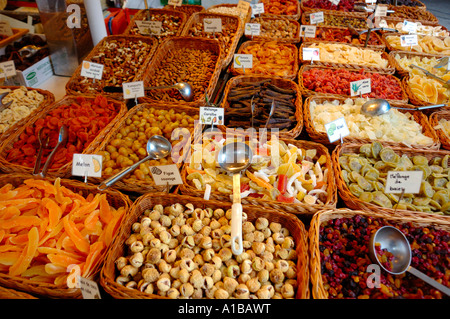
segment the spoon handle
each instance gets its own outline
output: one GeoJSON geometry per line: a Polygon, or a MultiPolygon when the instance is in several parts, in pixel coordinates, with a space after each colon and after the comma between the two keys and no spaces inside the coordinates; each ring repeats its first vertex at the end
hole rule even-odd
{"type": "Polygon", "coordinates": [[[450,288],[447,287],[441,284],[425,274],[411,266],[407,269],[407,270],[414,275],[424,281],[428,284],[437,289],[448,296],[450,296],[450,288]]]}
{"type": "Polygon", "coordinates": [[[232,204],[231,227],[231,246],[233,254],[237,256],[238,255],[242,254],[243,250],[242,231],[242,203],[234,203],[232,204]]]}
{"type": "Polygon", "coordinates": [[[148,155],[148,156],[139,161],[132,165],[127,168],[124,169],[115,175],[114,175],[103,181],[98,185],[97,189],[101,191],[105,190],[106,189],[114,184],[121,179],[126,175],[134,170],[141,164],[148,160],[152,159],[154,155],[148,155]]]}
{"type": "Polygon", "coordinates": [[[408,108],[396,107],[392,107],[396,109],[405,110],[416,111],[421,110],[434,108],[446,106],[446,104],[437,104],[439,105],[423,106],[415,108],[408,108]]]}

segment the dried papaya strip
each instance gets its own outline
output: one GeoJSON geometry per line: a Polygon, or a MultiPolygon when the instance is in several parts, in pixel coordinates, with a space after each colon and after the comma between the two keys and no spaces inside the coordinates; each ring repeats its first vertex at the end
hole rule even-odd
{"type": "Polygon", "coordinates": [[[45,264],[45,273],[49,275],[54,275],[64,273],[66,272],[66,267],[56,265],[53,263],[49,263],[45,264]]]}
{"type": "Polygon", "coordinates": [[[24,272],[29,266],[36,252],[39,240],[38,228],[34,227],[28,232],[28,242],[26,247],[21,255],[17,261],[10,267],[9,271],[9,275],[13,276],[17,276],[24,272]]]}
{"type": "Polygon", "coordinates": [[[27,186],[34,187],[40,189],[41,189],[47,194],[54,195],[56,194],[56,190],[54,186],[54,185],[47,181],[42,179],[28,179],[24,181],[24,184],[29,185],[27,186]]]}
{"type": "Polygon", "coordinates": [[[11,219],[15,217],[17,217],[21,215],[21,211],[15,206],[11,206],[9,207],[5,207],[0,213],[0,220],[6,220],[11,219]]]}
{"type": "Polygon", "coordinates": [[[68,266],[72,264],[78,264],[82,262],[81,260],[65,255],[61,254],[48,254],[47,257],[51,262],[53,264],[57,266],[64,267],[66,270],[68,266]]]}
{"type": "Polygon", "coordinates": [[[21,253],[20,251],[7,251],[9,252],[4,252],[0,253],[0,264],[10,266],[14,265],[20,257],[21,253]]]}
{"type": "Polygon", "coordinates": [[[21,246],[26,245],[26,244],[28,241],[28,235],[26,234],[21,234],[23,235],[18,235],[10,238],[10,243],[12,244],[21,246]]]}
{"type": "Polygon", "coordinates": [[[47,255],[48,254],[54,254],[65,255],[75,259],[80,258],[80,255],[75,253],[72,253],[68,251],[61,249],[43,246],[41,246],[37,249],[39,253],[47,255]]]}
{"type": "Polygon", "coordinates": [[[99,208],[100,211],[99,216],[100,220],[105,224],[108,224],[111,220],[113,217],[109,203],[107,199],[106,194],[102,194],[100,199],[99,208]]]}
{"type": "Polygon", "coordinates": [[[99,240],[103,240],[108,247],[110,243],[111,243],[114,235],[116,233],[119,226],[121,222],[123,215],[124,214],[116,214],[113,218],[107,225],[99,239],[99,240]]]}
{"type": "Polygon", "coordinates": [[[87,257],[83,268],[82,275],[84,277],[89,277],[94,269],[98,264],[101,260],[101,256],[103,251],[106,247],[105,243],[101,241],[96,242],[90,246],[90,251],[87,257]]]}
{"type": "Polygon", "coordinates": [[[0,194],[4,194],[10,191],[14,188],[12,184],[10,183],[8,183],[4,185],[0,188],[0,194]]]}
{"type": "Polygon", "coordinates": [[[72,199],[64,196],[62,191],[61,188],[61,182],[60,178],[56,178],[58,179],[55,179],[54,186],[56,191],[55,198],[56,200],[61,206],[62,211],[64,212],[66,207],[70,204],[72,203],[72,199]]]}
{"type": "MultiPolygon", "coordinates": [[[[72,210],[74,218],[75,217],[79,217],[90,214],[90,213],[96,209],[99,204],[100,198],[100,194],[96,194],[94,198],[92,200],[86,199],[87,204],[82,205],[79,209],[75,210],[77,211],[72,210]]],[[[89,199],[89,195],[92,195],[90,193],[88,196],[89,199]]]]}
{"type": "Polygon", "coordinates": [[[43,276],[47,275],[46,271],[45,270],[45,266],[43,265],[36,265],[30,267],[20,275],[23,277],[28,277],[39,276],[43,276]]]}
{"type": "Polygon", "coordinates": [[[14,218],[3,221],[0,224],[0,228],[5,229],[9,229],[17,227],[26,228],[39,225],[42,222],[40,218],[36,216],[19,216],[14,218]]]}
{"type": "Polygon", "coordinates": [[[99,209],[97,209],[93,211],[86,217],[84,221],[84,225],[87,230],[94,230],[96,227],[97,222],[99,219],[99,209]]]}
{"type": "Polygon", "coordinates": [[[14,198],[16,196],[18,192],[16,190],[12,191],[12,190],[6,192],[2,192],[0,189],[0,201],[8,200],[14,198]]]}
{"type": "Polygon", "coordinates": [[[57,226],[53,228],[52,231],[48,232],[45,236],[42,237],[39,243],[39,245],[42,245],[50,239],[55,238],[53,237],[58,236],[58,240],[59,239],[61,235],[61,231],[63,228],[63,222],[61,219],[57,226]]]}
{"type": "Polygon", "coordinates": [[[48,231],[52,231],[54,227],[58,224],[62,216],[62,211],[60,206],[53,200],[49,198],[43,198],[42,200],[42,204],[48,211],[48,220],[49,220],[47,229],[48,231]]]}
{"type": "Polygon", "coordinates": [[[64,228],[66,232],[72,241],[73,243],[80,252],[87,253],[89,252],[89,242],[82,236],[74,223],[73,223],[67,216],[63,218],[64,226],[64,228]]]}
{"type": "Polygon", "coordinates": [[[39,200],[34,198],[27,198],[25,199],[14,199],[2,201],[1,204],[5,206],[14,206],[20,209],[28,207],[28,204],[33,203],[39,203],[39,200]]]}

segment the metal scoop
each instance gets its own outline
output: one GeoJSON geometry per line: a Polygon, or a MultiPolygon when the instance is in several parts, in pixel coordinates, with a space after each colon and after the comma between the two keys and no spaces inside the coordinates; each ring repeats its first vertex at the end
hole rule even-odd
{"type": "Polygon", "coordinates": [[[425,69],[422,68],[416,65],[412,64],[408,66],[409,67],[418,69],[422,71],[426,75],[434,79],[439,81],[439,82],[443,83],[443,87],[450,89],[450,79],[449,81],[445,81],[445,80],[433,74],[425,69]]]}
{"type": "Polygon", "coordinates": [[[419,111],[420,110],[435,108],[439,107],[446,106],[446,104],[440,104],[427,106],[423,106],[415,108],[392,107],[389,102],[383,99],[373,99],[364,103],[361,107],[360,112],[365,115],[370,116],[378,116],[388,112],[392,108],[403,110],[419,111]]]}
{"type": "MultiPolygon", "coordinates": [[[[193,91],[191,85],[185,82],[180,82],[172,85],[164,86],[145,87],[144,90],[163,89],[167,89],[174,88],[178,90],[185,101],[192,101],[193,97],[193,91]]],[[[103,92],[114,93],[123,93],[123,87],[119,86],[107,86],[103,87],[103,92]]]]}
{"type": "Polygon", "coordinates": [[[444,57],[440,59],[439,60],[438,64],[432,67],[438,69],[444,67],[444,66],[447,67],[449,62],[449,57],[447,56],[448,57],[444,57]]]}
{"type": "Polygon", "coordinates": [[[172,146],[169,140],[162,136],[154,135],[148,141],[146,146],[146,150],[148,155],[144,158],[113,176],[100,183],[100,184],[97,188],[102,191],[111,186],[115,183],[121,179],[126,175],[136,169],[141,164],[151,159],[160,159],[168,156],[171,152],[172,146]]]}
{"type": "Polygon", "coordinates": [[[387,272],[394,275],[402,274],[407,271],[424,281],[428,284],[439,290],[448,296],[450,296],[450,288],[443,285],[416,269],[410,265],[411,261],[411,256],[412,254],[410,245],[404,234],[396,228],[391,226],[384,226],[377,230],[371,237],[369,245],[369,252],[371,259],[387,272]],[[375,248],[376,243],[380,244],[380,248],[384,249],[393,254],[392,267],[391,271],[385,268],[378,258],[375,248]]]}
{"type": "Polygon", "coordinates": [[[39,148],[33,172],[33,175],[38,175],[40,170],[41,164],[42,153],[44,148],[48,147],[49,142],[49,138],[48,134],[46,137],[43,136],[44,128],[41,128],[38,133],[38,136],[39,148]]]}
{"type": "Polygon", "coordinates": [[[217,161],[222,169],[233,174],[233,198],[231,224],[231,247],[232,251],[235,255],[239,255],[243,252],[242,231],[242,208],[240,192],[240,172],[248,168],[251,163],[253,155],[250,147],[246,144],[242,142],[235,142],[224,145],[220,151],[219,150],[217,161]]]}
{"type": "Polygon", "coordinates": [[[28,45],[18,50],[18,52],[22,58],[28,58],[34,55],[39,51],[43,49],[48,48],[48,45],[47,45],[40,47],[39,47],[35,45],[28,45]]]}
{"type": "Polygon", "coordinates": [[[10,92],[6,92],[1,94],[0,95],[0,112],[8,108],[13,102],[14,101],[6,102],[8,103],[3,103],[3,98],[7,96],[9,93],[10,92]]]}
{"type": "Polygon", "coordinates": [[[60,129],[56,146],[54,148],[47,158],[41,173],[37,174],[37,175],[41,177],[45,177],[49,167],[51,164],[55,155],[59,149],[61,147],[65,145],[67,141],[68,137],[68,129],[64,124],[60,129]]]}

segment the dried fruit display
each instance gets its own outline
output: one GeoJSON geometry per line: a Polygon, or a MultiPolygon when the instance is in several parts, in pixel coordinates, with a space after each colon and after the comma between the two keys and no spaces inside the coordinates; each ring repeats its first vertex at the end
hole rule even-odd
{"type": "MultiPolygon", "coordinates": [[[[367,33],[357,36],[352,35],[347,28],[317,27],[315,40],[324,41],[348,43],[354,45],[365,45],[367,33]]],[[[375,33],[371,33],[369,38],[368,45],[371,46],[380,46],[384,45],[382,40],[379,35],[375,33]]],[[[310,40],[305,38],[304,40],[310,40]]]]}
{"type": "Polygon", "coordinates": [[[319,93],[325,93],[350,96],[350,82],[370,78],[371,80],[371,93],[362,95],[362,97],[377,98],[392,100],[403,100],[403,93],[400,81],[392,75],[386,75],[378,73],[366,72],[364,70],[354,71],[343,69],[309,68],[301,72],[302,80],[299,84],[303,85],[306,89],[319,93]]]}
{"type": "Polygon", "coordinates": [[[380,218],[358,215],[333,219],[320,224],[319,242],[320,261],[323,285],[330,299],[354,298],[363,299],[384,299],[389,298],[430,299],[443,298],[442,293],[408,272],[400,275],[391,275],[384,271],[380,271],[380,287],[370,287],[367,282],[374,284],[373,279],[368,277],[374,273],[368,270],[368,266],[374,263],[369,259],[369,242],[371,234],[383,226],[390,225],[399,228],[404,234],[410,243],[412,252],[411,266],[426,274],[446,286],[450,286],[449,242],[450,238],[449,232],[433,226],[425,226],[415,225],[410,222],[404,222],[392,223],[380,218]]]}
{"type": "Polygon", "coordinates": [[[298,10],[299,12],[298,0],[278,0],[274,1],[264,0],[260,0],[259,2],[264,4],[264,13],[278,15],[293,16],[299,14],[298,10]]]}
{"type": "Polygon", "coordinates": [[[337,5],[328,0],[310,0],[306,1],[302,0],[302,4],[304,7],[316,9],[335,10],[347,12],[354,12],[354,6],[357,2],[353,0],[341,0],[337,5]]]}

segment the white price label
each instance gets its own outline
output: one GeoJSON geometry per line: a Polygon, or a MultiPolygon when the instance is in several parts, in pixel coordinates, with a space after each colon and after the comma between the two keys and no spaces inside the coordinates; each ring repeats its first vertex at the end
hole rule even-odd
{"type": "Polygon", "coordinates": [[[402,30],[409,33],[417,33],[417,23],[412,22],[405,20],[403,23],[402,30]]]}
{"type": "Polygon", "coordinates": [[[95,63],[88,61],[83,61],[82,64],[81,72],[81,76],[100,80],[102,77],[104,65],[102,64],[95,63]]]}
{"type": "Polygon", "coordinates": [[[300,37],[313,38],[317,37],[316,36],[316,26],[314,25],[301,25],[300,30],[300,37]]]}
{"type": "Polygon", "coordinates": [[[410,46],[414,46],[418,45],[418,39],[417,34],[412,34],[410,35],[402,35],[400,36],[400,40],[401,46],[406,47],[410,46]]]}
{"type": "Polygon", "coordinates": [[[137,21],[136,22],[136,26],[138,27],[140,35],[159,35],[161,34],[162,26],[162,21],[146,21],[139,20],[137,21]]]}
{"type": "Polygon", "coordinates": [[[262,3],[255,3],[257,4],[252,4],[250,5],[252,9],[252,15],[259,15],[264,13],[264,4],[262,3]]]}
{"type": "Polygon", "coordinates": [[[16,70],[14,60],[9,60],[11,61],[8,61],[0,63],[0,78],[7,77],[11,77],[16,75],[16,70]]]}
{"type": "Polygon", "coordinates": [[[302,59],[305,61],[320,61],[320,49],[318,48],[308,48],[304,47],[302,51],[302,59]]]}
{"type": "Polygon", "coordinates": [[[387,177],[385,189],[385,193],[391,193],[396,194],[400,193],[413,194],[419,193],[422,180],[423,171],[389,171],[387,177]]]}
{"type": "Polygon", "coordinates": [[[124,99],[134,99],[145,96],[144,84],[143,81],[137,81],[135,82],[131,82],[123,83],[122,85],[123,89],[123,93],[124,99]]]}
{"type": "Polygon", "coordinates": [[[80,285],[80,289],[82,293],[83,299],[101,299],[100,292],[99,288],[97,283],[91,280],[89,280],[80,276],[78,276],[78,281],[80,285]]]}
{"type": "Polygon", "coordinates": [[[242,17],[246,17],[248,13],[248,11],[250,7],[250,3],[246,1],[240,0],[239,0],[236,8],[239,13],[239,16],[242,17]]]}
{"type": "Polygon", "coordinates": [[[368,4],[372,4],[376,3],[377,0],[365,0],[365,3],[368,4]]]}
{"type": "Polygon", "coordinates": [[[204,18],[203,21],[204,27],[204,31],[207,32],[222,32],[222,19],[218,18],[204,18]]]}
{"type": "Polygon", "coordinates": [[[72,171],[72,176],[93,177],[102,177],[102,156],[93,154],[73,154],[72,171]]]}
{"type": "Polygon", "coordinates": [[[323,12],[315,12],[310,14],[310,23],[313,24],[323,23],[324,21],[324,16],[323,12]]]}
{"type": "Polygon", "coordinates": [[[7,21],[0,21],[0,35],[3,35],[9,37],[14,35],[12,34],[14,34],[10,25],[7,21]]]}
{"type": "Polygon", "coordinates": [[[182,1],[184,0],[168,0],[168,5],[175,6],[180,6],[182,5],[182,1]]]}
{"type": "Polygon", "coordinates": [[[152,175],[154,181],[156,185],[160,186],[169,185],[179,185],[183,183],[179,170],[176,164],[169,165],[165,165],[157,166],[150,167],[150,171],[152,175]]]}
{"type": "Polygon", "coordinates": [[[211,124],[218,125],[223,125],[224,123],[224,108],[208,107],[200,107],[200,112],[199,116],[200,120],[200,124],[211,125],[211,124]]]}
{"type": "Polygon", "coordinates": [[[251,69],[253,66],[253,55],[251,54],[234,54],[234,65],[233,63],[234,68],[240,68],[251,69]]]}
{"type": "Polygon", "coordinates": [[[245,35],[252,36],[258,36],[260,35],[261,25],[258,23],[246,23],[245,26],[245,35]]]}
{"type": "Polygon", "coordinates": [[[332,143],[343,138],[344,137],[350,134],[350,132],[347,125],[344,117],[342,117],[338,119],[329,123],[325,124],[325,129],[329,139],[330,143],[332,143]]]}
{"type": "Polygon", "coordinates": [[[387,13],[388,7],[383,5],[378,5],[378,6],[375,12],[375,17],[387,16],[387,13]]]}
{"type": "Polygon", "coordinates": [[[339,5],[340,1],[341,0],[329,0],[332,4],[337,5],[335,6],[339,5]]]}
{"type": "Polygon", "coordinates": [[[368,79],[364,79],[356,81],[350,82],[350,86],[351,96],[358,96],[358,95],[371,93],[371,80],[370,78],[368,79]]]}

